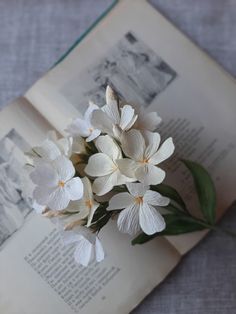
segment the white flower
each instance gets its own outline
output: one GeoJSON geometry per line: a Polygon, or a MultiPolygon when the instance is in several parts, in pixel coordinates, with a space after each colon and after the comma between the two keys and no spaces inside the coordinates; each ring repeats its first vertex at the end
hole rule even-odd
{"type": "Polygon", "coordinates": [[[75,244],[76,246],[74,254],[75,261],[80,264],[84,266],[88,266],[88,265],[91,261],[95,259],[97,262],[101,262],[104,258],[105,256],[103,248],[101,243],[97,236],[88,229],[89,228],[83,227],[78,227],[77,232],[73,231],[67,231],[63,232],[62,238],[65,245],[71,244],[75,244]]]}
{"type": "Polygon", "coordinates": [[[147,112],[146,108],[136,105],[131,105],[133,106],[138,117],[134,125],[133,126],[134,129],[145,130],[151,131],[155,131],[162,120],[160,116],[158,116],[157,112],[147,112]]]}
{"type": "Polygon", "coordinates": [[[167,206],[169,203],[169,199],[163,196],[157,192],[149,190],[149,187],[144,185],[140,183],[128,183],[127,186],[129,193],[125,192],[117,194],[110,199],[109,206],[106,210],[114,210],[125,209],[120,212],[117,223],[119,230],[122,232],[134,235],[142,229],[144,233],[150,235],[164,230],[166,225],[163,217],[154,206],[167,206]]]}
{"type": "Polygon", "coordinates": [[[36,166],[34,171],[30,175],[31,179],[36,186],[33,192],[33,196],[37,203],[41,205],[44,205],[53,210],[62,210],[66,208],[71,200],[77,200],[82,198],[83,194],[83,183],[79,177],[74,177],[75,173],[75,170],[71,161],[64,156],[60,156],[51,162],[44,161],[38,162],[36,166]]]}
{"type": "Polygon", "coordinates": [[[122,133],[130,129],[133,125],[137,119],[137,114],[136,116],[135,111],[131,106],[126,104],[121,109],[119,106],[119,98],[111,88],[111,87],[107,86],[106,93],[106,105],[99,110],[95,110],[92,115],[92,121],[94,125],[105,133],[115,137],[115,138],[119,139],[122,133]]]}
{"type": "Polygon", "coordinates": [[[70,158],[73,153],[80,154],[85,154],[86,152],[85,144],[84,140],[81,136],[71,137],[72,136],[67,137],[63,137],[58,139],[57,135],[55,131],[52,131],[48,132],[49,136],[48,137],[59,149],[62,155],[64,155],[69,158],[70,158]]]}
{"type": "Polygon", "coordinates": [[[94,127],[91,121],[92,114],[94,110],[98,110],[100,108],[98,106],[92,103],[90,103],[88,108],[85,113],[83,119],[79,118],[75,119],[67,128],[66,131],[73,137],[78,136],[87,137],[86,141],[89,142],[93,140],[99,136],[101,132],[99,129],[94,127]]]}
{"type": "Polygon", "coordinates": [[[93,190],[96,194],[100,196],[105,194],[112,190],[114,186],[125,184],[127,182],[131,182],[136,179],[129,178],[122,174],[118,168],[117,161],[122,158],[122,154],[120,149],[116,142],[108,135],[100,136],[96,141],[96,146],[99,152],[93,155],[89,159],[88,164],[85,168],[85,172],[90,176],[97,177],[94,181],[93,186],[93,190]]]}
{"type": "Polygon", "coordinates": [[[168,138],[159,148],[160,142],[160,136],[158,133],[154,133],[147,131],[141,132],[137,130],[133,129],[128,132],[122,137],[122,147],[124,154],[132,159],[127,158],[121,159],[117,161],[118,166],[121,172],[129,177],[134,178],[146,185],[153,185],[160,184],[164,180],[165,176],[165,172],[157,166],[163,161],[170,157],[174,151],[174,146],[172,138],[168,138]]]}
{"type": "Polygon", "coordinates": [[[48,134],[47,140],[46,138],[41,145],[32,148],[32,150],[25,154],[29,157],[35,162],[36,162],[42,158],[47,161],[51,161],[62,155],[63,155],[69,158],[71,157],[72,153],[85,153],[85,149],[84,140],[80,137],[73,138],[71,137],[67,137],[58,139],[55,131],[51,131],[48,134]]]}
{"type": "Polygon", "coordinates": [[[75,213],[74,215],[69,216],[69,220],[67,220],[67,228],[73,228],[73,226],[80,222],[80,220],[87,218],[87,226],[88,228],[91,224],[94,214],[96,210],[99,206],[99,203],[98,203],[94,200],[93,195],[92,189],[90,181],[87,177],[85,177],[81,179],[84,187],[84,191],[83,198],[79,200],[75,201],[71,201],[66,209],[68,212],[75,213]]]}

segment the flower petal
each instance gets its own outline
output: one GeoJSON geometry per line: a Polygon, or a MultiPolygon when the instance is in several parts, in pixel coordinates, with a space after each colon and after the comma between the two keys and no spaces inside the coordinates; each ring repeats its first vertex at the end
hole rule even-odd
{"type": "Polygon", "coordinates": [[[116,172],[116,176],[117,176],[116,180],[116,184],[114,185],[120,185],[125,184],[129,182],[132,182],[136,181],[136,178],[131,178],[126,176],[119,171],[119,169],[117,169],[116,172]]]}
{"type": "Polygon", "coordinates": [[[150,205],[143,203],[143,204],[144,205],[140,206],[139,217],[139,222],[142,229],[144,233],[148,234],[146,235],[151,235],[155,233],[160,232],[164,230],[166,226],[164,218],[161,215],[155,208],[150,205]]]}
{"type": "Polygon", "coordinates": [[[68,195],[64,188],[57,187],[51,188],[44,187],[38,186],[40,187],[36,187],[33,193],[33,196],[39,205],[43,205],[53,210],[60,210],[65,209],[68,205],[70,200],[68,195]]]}
{"type": "Polygon", "coordinates": [[[126,130],[129,130],[132,126],[134,129],[134,125],[138,117],[138,115],[134,115],[132,119],[131,119],[129,123],[126,127],[126,130]]]}
{"type": "Polygon", "coordinates": [[[114,137],[114,138],[119,140],[119,142],[123,133],[122,129],[117,125],[113,125],[113,132],[112,137],[114,137]]]}
{"type": "Polygon", "coordinates": [[[107,114],[110,118],[113,124],[119,124],[120,120],[120,114],[117,102],[117,100],[112,100],[104,106],[102,107],[102,111],[107,114]]]}
{"type": "Polygon", "coordinates": [[[95,233],[92,232],[91,229],[88,228],[84,226],[81,226],[77,228],[76,231],[89,241],[93,245],[95,245],[96,237],[95,233]]]}
{"type": "Polygon", "coordinates": [[[106,136],[100,136],[96,141],[96,146],[100,152],[104,153],[105,154],[111,158],[113,160],[115,160],[121,158],[121,151],[118,145],[109,135],[104,135],[106,136]]]}
{"type": "Polygon", "coordinates": [[[105,133],[112,134],[113,130],[113,125],[111,120],[109,116],[104,112],[100,109],[98,110],[94,110],[92,114],[91,121],[93,127],[103,131],[105,133]]]}
{"type": "Polygon", "coordinates": [[[125,155],[137,161],[139,161],[143,160],[144,156],[145,142],[143,137],[140,131],[133,129],[132,129],[123,135],[121,140],[122,146],[122,150],[124,151],[125,155]]]}
{"type": "Polygon", "coordinates": [[[74,177],[66,183],[64,188],[65,188],[69,196],[70,200],[74,201],[77,200],[81,199],[83,197],[84,187],[82,182],[80,178],[78,177],[74,177]]]}
{"type": "MultiPolygon", "coordinates": [[[[85,204],[84,200],[82,199],[74,201],[70,201],[69,205],[67,206],[66,210],[71,213],[82,213],[82,216],[86,215],[85,216],[85,217],[88,216],[88,212],[89,212],[88,208],[85,204]]],[[[74,216],[73,214],[72,216],[74,216]]]]}
{"type": "Polygon", "coordinates": [[[124,233],[129,233],[127,234],[133,235],[137,234],[140,230],[139,221],[139,207],[137,204],[133,204],[121,211],[118,218],[117,223],[119,230],[124,233]]]}
{"type": "Polygon", "coordinates": [[[75,169],[72,163],[69,159],[64,156],[61,156],[52,161],[52,164],[54,168],[58,174],[59,180],[66,181],[70,179],[74,176],[75,172],[75,169]]]}
{"type": "Polygon", "coordinates": [[[167,206],[169,204],[170,200],[169,198],[163,196],[159,193],[155,191],[149,190],[145,193],[143,200],[145,202],[152,205],[157,206],[167,206]]]}
{"type": "Polygon", "coordinates": [[[87,121],[79,118],[77,118],[67,127],[66,131],[73,136],[78,136],[86,137],[90,135],[90,133],[89,129],[91,128],[91,124],[87,121]]]}
{"type": "MultiPolygon", "coordinates": [[[[63,225],[63,230],[67,231],[72,230],[76,230],[82,224],[82,220],[88,217],[88,212],[82,211],[78,212],[80,213],[75,213],[72,215],[64,215],[60,217],[55,217],[59,220],[59,224],[60,223],[62,227],[63,225]]],[[[66,212],[68,208],[67,206],[66,210],[66,212]]]]}
{"type": "Polygon", "coordinates": [[[143,110],[142,114],[139,115],[137,122],[137,128],[140,129],[144,130],[155,131],[158,126],[162,120],[158,115],[156,112],[149,112],[145,114],[143,110]]]}
{"type": "Polygon", "coordinates": [[[94,129],[87,138],[86,141],[87,142],[93,141],[94,139],[98,137],[101,133],[102,132],[98,129],[94,129]]]}
{"type": "Polygon", "coordinates": [[[132,126],[137,118],[137,115],[135,115],[135,112],[133,108],[129,105],[123,105],[125,106],[121,108],[121,116],[119,125],[122,130],[127,130],[132,127],[132,126]],[[135,120],[134,118],[135,116],[135,120]]]}
{"type": "Polygon", "coordinates": [[[118,97],[115,91],[108,85],[106,89],[106,104],[110,105],[111,104],[116,104],[117,106],[118,97]]]}
{"type": "Polygon", "coordinates": [[[110,157],[103,153],[99,153],[92,155],[89,159],[87,166],[85,168],[85,172],[90,176],[96,177],[99,176],[104,176],[110,174],[114,171],[114,164],[111,159],[110,157]]]}
{"type": "Polygon", "coordinates": [[[98,110],[100,108],[97,105],[91,102],[89,102],[89,105],[85,113],[84,114],[84,120],[90,122],[91,120],[92,114],[94,110],[98,110]]]}
{"type": "Polygon", "coordinates": [[[50,199],[48,203],[46,204],[50,209],[55,210],[61,210],[65,209],[68,205],[70,201],[70,197],[66,189],[62,187],[59,187],[55,189],[50,196],[50,199]]]}
{"type": "Polygon", "coordinates": [[[104,250],[102,246],[101,241],[97,238],[96,237],[95,246],[95,257],[97,262],[102,262],[100,261],[104,260],[105,256],[104,250]]]}
{"type": "Polygon", "coordinates": [[[116,184],[117,180],[117,174],[115,171],[114,173],[101,177],[95,179],[93,185],[93,190],[96,195],[101,196],[111,191],[116,184]]]}
{"type": "Polygon", "coordinates": [[[84,189],[83,199],[93,199],[93,195],[92,188],[90,180],[86,177],[84,177],[81,179],[83,183],[84,189]]]}
{"type": "Polygon", "coordinates": [[[71,203],[76,203],[76,201],[71,201],[66,209],[67,211],[72,213],[74,208],[74,211],[77,207],[77,212],[79,209],[79,212],[72,214],[74,215],[69,215],[66,220],[66,224],[67,222],[69,223],[75,221],[81,220],[87,218],[89,214],[89,210],[87,206],[83,206],[85,205],[83,201],[77,201],[77,204],[72,204],[71,206],[71,203]]]}
{"type": "Polygon", "coordinates": [[[74,254],[75,261],[80,264],[86,267],[89,263],[92,255],[93,246],[86,238],[82,237],[81,238],[77,243],[76,248],[74,254]]]}
{"type": "Polygon", "coordinates": [[[86,153],[85,142],[83,138],[79,136],[77,136],[73,138],[72,148],[72,152],[75,153],[79,154],[80,153],[86,153]]]}
{"type": "Polygon", "coordinates": [[[57,185],[59,178],[57,173],[50,163],[38,161],[36,168],[30,173],[30,177],[34,184],[35,183],[36,185],[40,185],[48,187],[53,187],[57,185]]]}
{"type": "Polygon", "coordinates": [[[115,195],[110,199],[108,208],[106,209],[108,210],[112,210],[123,209],[129,206],[134,203],[135,203],[135,200],[133,196],[127,192],[123,192],[115,195]]]}
{"type": "Polygon", "coordinates": [[[72,152],[73,138],[71,137],[64,137],[66,138],[62,138],[58,140],[57,141],[56,143],[62,153],[63,154],[69,158],[71,156],[72,152]]]}
{"type": "Polygon", "coordinates": [[[36,186],[36,187],[33,192],[33,197],[39,205],[42,205],[47,206],[48,203],[51,199],[51,194],[55,189],[55,187],[52,188],[44,186],[36,186]]]}
{"type": "Polygon", "coordinates": [[[149,162],[155,165],[159,164],[163,161],[167,159],[173,154],[175,147],[173,143],[173,142],[172,138],[168,138],[161,146],[157,152],[150,158],[149,162]]]}
{"type": "Polygon", "coordinates": [[[165,175],[165,171],[153,165],[149,164],[146,164],[141,166],[135,171],[135,175],[137,179],[145,185],[154,185],[159,184],[164,181],[165,175]]]}
{"type": "Polygon", "coordinates": [[[32,202],[32,207],[36,212],[38,214],[42,214],[46,207],[44,206],[46,205],[42,205],[38,204],[34,199],[32,202]]]}
{"type": "Polygon", "coordinates": [[[135,197],[144,196],[146,192],[149,188],[149,186],[145,186],[144,184],[140,183],[127,183],[126,185],[130,194],[134,196],[135,197]]]}
{"type": "Polygon", "coordinates": [[[41,146],[34,147],[33,150],[37,154],[43,158],[47,160],[53,160],[59,156],[61,155],[61,151],[57,145],[52,141],[48,139],[46,139],[41,145],[41,146]]]}
{"type": "Polygon", "coordinates": [[[120,171],[125,175],[131,178],[135,178],[135,172],[139,166],[140,164],[137,162],[131,159],[125,158],[117,160],[116,159],[116,164],[117,164],[120,171]]]}
{"type": "Polygon", "coordinates": [[[145,153],[145,157],[146,159],[150,159],[153,155],[155,153],[156,153],[159,147],[161,139],[160,134],[155,132],[143,131],[143,135],[145,139],[146,145],[145,153]]]}
{"type": "Polygon", "coordinates": [[[81,235],[73,231],[64,231],[64,229],[62,233],[61,231],[61,237],[64,245],[72,244],[79,241],[82,237],[81,235]]]}

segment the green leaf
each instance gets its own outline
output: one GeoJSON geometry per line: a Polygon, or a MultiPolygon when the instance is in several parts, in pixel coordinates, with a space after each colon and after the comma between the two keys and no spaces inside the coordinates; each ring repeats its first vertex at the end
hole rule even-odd
{"type": "Polygon", "coordinates": [[[186,206],[182,198],[177,191],[173,187],[163,184],[158,184],[160,185],[151,186],[151,189],[158,192],[162,195],[169,198],[177,203],[181,208],[186,209],[186,206]]]}
{"type": "Polygon", "coordinates": [[[205,228],[202,224],[187,217],[183,215],[175,214],[166,214],[168,215],[163,215],[164,218],[166,223],[166,229],[161,232],[152,235],[148,235],[144,233],[140,234],[136,238],[132,240],[132,245],[145,243],[151,240],[156,237],[161,236],[170,236],[193,232],[198,231],[205,229],[205,228]]]}
{"type": "Polygon", "coordinates": [[[96,222],[95,227],[96,231],[99,231],[107,224],[110,219],[112,215],[112,212],[107,212],[107,214],[105,215],[96,222]]]}
{"type": "Polygon", "coordinates": [[[186,160],[182,160],[182,161],[192,174],[199,201],[202,213],[207,221],[208,222],[213,225],[215,223],[216,217],[216,193],[214,184],[208,172],[199,164],[198,163],[186,160]]]}

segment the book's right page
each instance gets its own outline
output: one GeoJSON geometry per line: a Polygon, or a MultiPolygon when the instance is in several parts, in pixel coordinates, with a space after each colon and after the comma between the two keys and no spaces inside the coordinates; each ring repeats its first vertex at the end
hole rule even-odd
{"type": "MultiPolygon", "coordinates": [[[[236,162],[236,107],[235,103],[236,95],[236,86],[234,80],[203,52],[199,49],[149,4],[142,0],[133,1],[127,0],[121,2],[85,37],[81,43],[72,50],[64,60],[51,70],[29,90],[26,96],[42,115],[47,118],[54,127],[62,133],[70,119],[85,111],[89,100],[93,101],[99,105],[104,105],[104,90],[108,82],[128,101],[139,103],[149,111],[157,111],[164,121],[158,130],[162,136],[163,140],[169,136],[173,136],[176,147],[175,157],[162,166],[167,170],[167,183],[174,185],[186,200],[189,207],[192,211],[198,211],[197,202],[193,192],[193,184],[190,177],[181,164],[177,161],[179,157],[198,161],[204,165],[210,172],[216,184],[218,199],[218,211],[219,215],[232,203],[235,197],[236,178],[234,169],[236,162]]],[[[183,255],[203,237],[204,233],[200,232],[189,235],[168,238],[183,255]]]]}

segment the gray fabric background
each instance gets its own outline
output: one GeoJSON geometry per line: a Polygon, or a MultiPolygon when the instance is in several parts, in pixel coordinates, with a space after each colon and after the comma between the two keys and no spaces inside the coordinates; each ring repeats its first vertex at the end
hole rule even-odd
{"type": "MultiPolygon", "coordinates": [[[[0,0],[0,107],[22,94],[42,75],[102,12],[112,1],[107,0],[0,0]]],[[[236,240],[221,233],[211,232],[211,234],[185,257],[182,262],[163,283],[152,292],[133,313],[138,314],[173,314],[177,313],[186,314],[205,314],[236,313],[236,240]]],[[[236,76],[236,31],[236,0],[152,0],[153,5],[157,8],[194,41],[205,50],[227,69],[230,73],[236,76]]],[[[236,230],[236,215],[234,206],[227,214],[220,225],[236,230]]]]}

